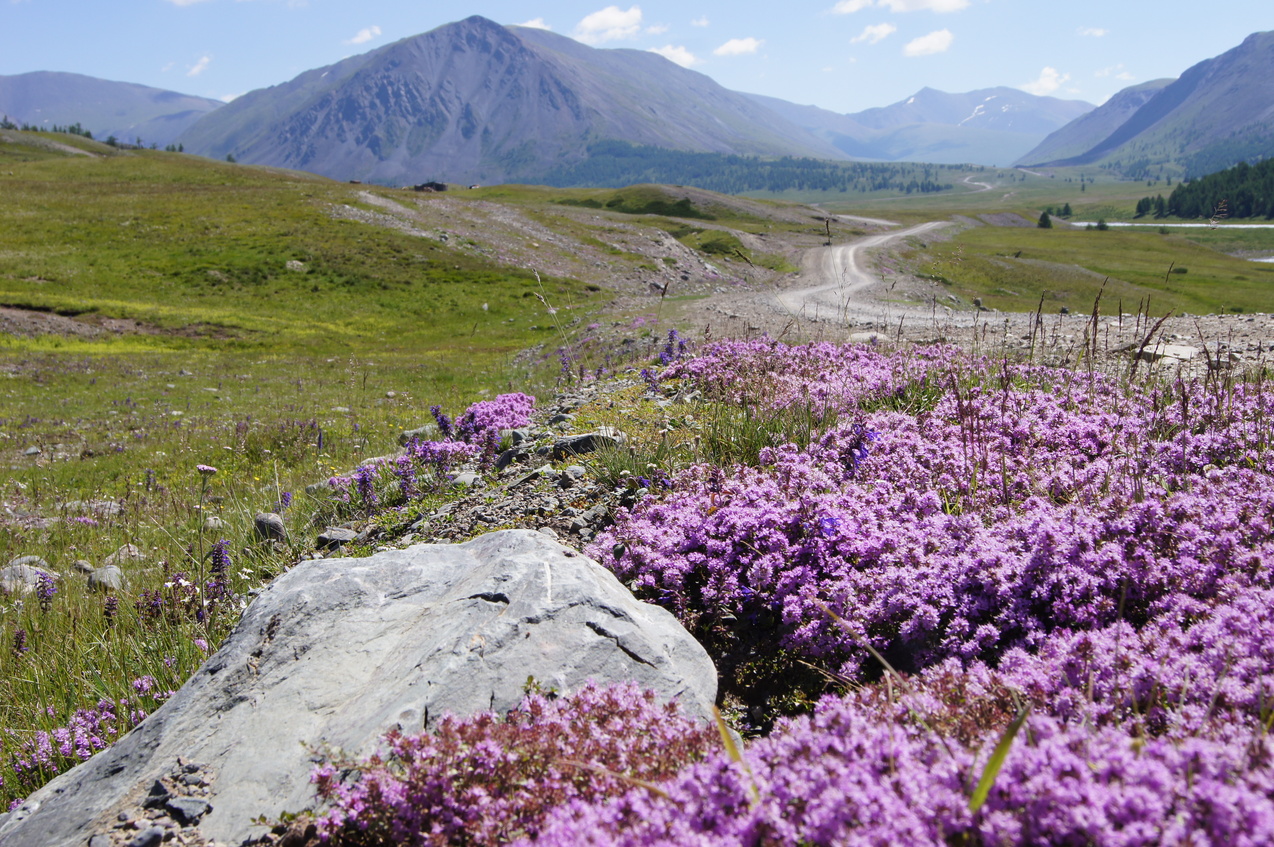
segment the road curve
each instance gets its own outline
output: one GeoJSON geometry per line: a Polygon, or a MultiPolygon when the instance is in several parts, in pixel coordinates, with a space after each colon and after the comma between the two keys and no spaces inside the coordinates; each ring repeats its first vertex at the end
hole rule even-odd
{"type": "Polygon", "coordinates": [[[810,250],[806,253],[801,279],[813,282],[810,286],[788,290],[777,294],[775,299],[784,310],[793,315],[830,311],[834,313],[857,307],[871,307],[869,302],[856,302],[855,294],[883,281],[866,265],[865,251],[883,246],[891,242],[927,232],[949,225],[948,221],[932,221],[901,230],[864,237],[852,243],[810,250]]]}

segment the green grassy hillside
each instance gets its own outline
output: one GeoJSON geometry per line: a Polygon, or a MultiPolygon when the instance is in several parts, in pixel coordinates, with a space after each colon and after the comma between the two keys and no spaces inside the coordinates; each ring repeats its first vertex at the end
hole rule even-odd
{"type": "Polygon", "coordinates": [[[1234,258],[1184,236],[1142,231],[1020,228],[984,226],[964,230],[951,240],[904,254],[911,271],[940,281],[944,290],[968,299],[980,296],[987,307],[1008,311],[1033,311],[1043,299],[1045,311],[1054,312],[1062,307],[1081,312],[1090,311],[1100,290],[1108,312],[1122,302],[1124,312],[1134,312],[1147,301],[1157,315],[1169,309],[1178,313],[1267,312],[1274,308],[1274,266],[1234,258]]]}
{"type": "MultiPolygon", "coordinates": [[[[92,156],[69,156],[33,145],[0,145],[0,189],[7,201],[0,208],[0,303],[76,316],[92,315],[141,321],[163,332],[145,339],[145,345],[158,348],[208,346],[197,339],[217,339],[216,347],[290,347],[318,354],[374,347],[380,352],[444,348],[480,358],[519,349],[535,341],[524,325],[506,321],[525,312],[526,294],[540,288],[531,272],[508,270],[431,239],[332,217],[333,207],[366,205],[357,188],[297,173],[257,169],[155,151],[120,152],[89,142],[78,142],[92,156]]],[[[580,288],[554,281],[553,292],[574,298],[580,288]]]]}

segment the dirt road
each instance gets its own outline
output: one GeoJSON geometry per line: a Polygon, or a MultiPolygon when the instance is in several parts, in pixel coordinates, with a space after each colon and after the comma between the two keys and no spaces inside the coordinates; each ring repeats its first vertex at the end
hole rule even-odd
{"type": "Polygon", "coordinates": [[[879,311],[879,301],[859,296],[882,281],[867,265],[865,251],[949,225],[947,221],[933,221],[904,229],[868,236],[851,243],[812,250],[806,254],[800,281],[803,286],[774,294],[777,304],[792,316],[843,315],[866,311],[879,311]]]}

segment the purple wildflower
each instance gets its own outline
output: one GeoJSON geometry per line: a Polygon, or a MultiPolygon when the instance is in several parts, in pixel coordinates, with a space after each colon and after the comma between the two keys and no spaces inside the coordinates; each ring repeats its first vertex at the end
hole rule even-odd
{"type": "Polygon", "coordinates": [[[22,628],[18,628],[14,630],[12,642],[12,653],[15,658],[20,658],[23,653],[27,652],[29,648],[27,644],[28,636],[26,630],[22,628]]]}
{"type": "Polygon", "coordinates": [[[53,598],[57,592],[57,586],[52,576],[45,572],[40,571],[38,575],[38,580],[36,588],[36,593],[41,611],[46,613],[51,610],[53,598]]]}
{"type": "Polygon", "coordinates": [[[452,420],[442,412],[440,405],[435,405],[430,408],[431,413],[435,419],[441,436],[444,439],[450,440],[453,436],[454,430],[452,420]]]}

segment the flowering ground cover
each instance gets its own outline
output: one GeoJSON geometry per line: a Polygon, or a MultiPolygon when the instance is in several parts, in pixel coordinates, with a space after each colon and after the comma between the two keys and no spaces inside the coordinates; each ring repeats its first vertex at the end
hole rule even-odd
{"type": "MultiPolygon", "coordinates": [[[[718,661],[726,712],[754,738],[741,752],[725,744],[656,784],[630,773],[621,790],[566,797],[540,817],[463,843],[582,844],[1260,844],[1274,842],[1274,587],[1270,575],[1274,491],[1270,448],[1274,394],[1261,379],[1141,379],[980,359],[943,347],[885,353],[869,347],[723,342],[667,366],[656,382],[662,393],[702,397],[699,421],[713,405],[748,409],[750,418],[803,419],[816,424],[800,445],[776,437],[741,464],[680,461],[589,550],[644,598],[672,610],[718,661]]],[[[479,798],[464,801],[462,813],[511,821],[510,813],[479,798]]],[[[369,822],[392,810],[374,801],[360,806],[358,819],[369,822]]],[[[686,457],[712,453],[696,439],[686,457]]]]}

